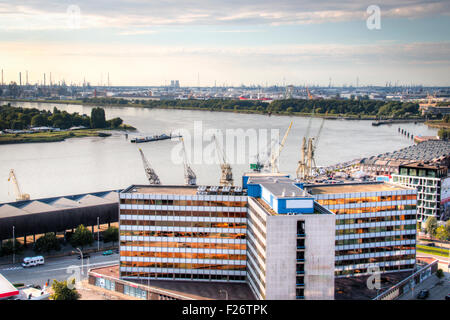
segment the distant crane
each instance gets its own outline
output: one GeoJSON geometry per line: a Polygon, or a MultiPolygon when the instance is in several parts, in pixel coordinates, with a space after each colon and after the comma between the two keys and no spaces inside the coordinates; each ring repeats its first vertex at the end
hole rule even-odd
{"type": "Polygon", "coordinates": [[[186,185],[196,185],[196,175],[189,165],[187,159],[185,146],[184,141],[185,140],[181,137],[180,139],[182,143],[183,157],[184,169],[184,173],[185,181],[186,185]]]}
{"type": "Polygon", "coordinates": [[[215,136],[214,134],[213,139],[215,141],[217,153],[221,162],[221,174],[220,185],[223,186],[233,186],[233,179],[232,170],[230,164],[227,162],[225,154],[225,150],[222,151],[222,149],[219,145],[216,135],[215,136]]]}
{"type": "Polygon", "coordinates": [[[308,138],[309,133],[310,123],[308,125],[307,131],[305,136],[303,137],[301,151],[301,159],[298,164],[296,172],[297,178],[299,180],[306,180],[311,179],[317,167],[315,159],[315,152],[317,148],[320,136],[324,125],[325,119],[322,119],[322,121],[317,134],[316,137],[308,138]]]}
{"type": "Polygon", "coordinates": [[[145,172],[146,175],[149,181],[149,184],[153,185],[157,185],[161,184],[161,183],[158,176],[155,172],[150,165],[141,148],[139,148],[139,150],[142,160],[145,172]]]}
{"type": "Polygon", "coordinates": [[[293,122],[291,122],[282,140],[278,149],[276,152],[272,153],[270,160],[270,165],[272,174],[273,173],[277,173],[279,172],[279,168],[278,167],[277,162],[282,150],[283,150],[288,135],[291,129],[293,122]]]}
{"type": "Polygon", "coordinates": [[[14,169],[11,169],[9,175],[8,181],[12,181],[12,182],[14,186],[14,190],[16,197],[16,201],[27,200],[31,199],[29,194],[22,193],[20,190],[19,184],[15,174],[14,169]]]}

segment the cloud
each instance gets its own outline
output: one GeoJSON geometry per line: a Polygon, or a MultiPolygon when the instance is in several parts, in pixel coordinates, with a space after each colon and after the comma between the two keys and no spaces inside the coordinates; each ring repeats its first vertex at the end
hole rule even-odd
{"type": "MultiPolygon", "coordinates": [[[[222,1],[212,0],[183,0],[151,1],[133,0],[129,1],[109,0],[98,0],[94,1],[80,0],[74,3],[47,0],[37,1],[29,1],[17,0],[13,2],[0,0],[0,30],[29,29],[27,30],[60,29],[67,29],[67,21],[72,18],[67,12],[69,5],[75,5],[80,8],[81,16],[80,28],[102,28],[137,29],[155,26],[182,25],[263,25],[306,24],[355,20],[364,20],[367,16],[366,10],[368,5],[352,0],[333,1],[283,0],[275,2],[271,0],[248,0],[244,2],[235,0],[222,1]]],[[[435,15],[450,16],[450,2],[446,0],[378,0],[376,4],[381,8],[382,17],[418,18],[435,15]]]]}

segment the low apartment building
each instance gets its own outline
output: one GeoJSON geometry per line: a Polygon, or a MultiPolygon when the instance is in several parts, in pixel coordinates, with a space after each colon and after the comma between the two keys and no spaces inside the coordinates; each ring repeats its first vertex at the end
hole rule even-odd
{"type": "Polygon", "coordinates": [[[448,220],[450,217],[450,212],[446,210],[447,206],[445,205],[448,201],[447,189],[450,182],[448,175],[448,167],[435,163],[425,162],[414,162],[399,166],[399,174],[392,175],[392,182],[416,189],[417,191],[417,218],[420,225],[430,217],[434,217],[439,220],[448,220]]]}

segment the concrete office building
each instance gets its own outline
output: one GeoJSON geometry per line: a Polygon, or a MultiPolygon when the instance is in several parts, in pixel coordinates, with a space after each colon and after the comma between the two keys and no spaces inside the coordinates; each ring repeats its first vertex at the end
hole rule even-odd
{"type": "Polygon", "coordinates": [[[147,279],[234,282],[246,282],[258,299],[334,299],[334,214],[317,204],[311,196],[295,185],[293,180],[265,177],[258,179],[254,177],[247,181],[251,195],[237,187],[142,186],[132,186],[120,193],[120,278],[132,280],[143,280],[147,279]]]}
{"type": "Polygon", "coordinates": [[[336,214],[336,234],[335,243],[336,277],[363,275],[368,273],[368,268],[376,266],[382,272],[396,272],[413,270],[415,265],[416,229],[416,190],[404,186],[381,182],[372,183],[350,183],[330,185],[305,185],[304,188],[317,202],[336,214]]]}
{"type": "Polygon", "coordinates": [[[316,203],[311,195],[299,188],[292,179],[280,177],[250,177],[244,178],[244,184],[248,189],[247,249],[247,281],[254,294],[260,299],[305,299],[309,300],[320,299],[325,300],[334,298],[334,239],[335,219],[334,214],[316,203]]]}
{"type": "Polygon", "coordinates": [[[449,201],[446,189],[450,182],[448,175],[448,168],[437,163],[423,162],[413,162],[399,167],[399,174],[392,175],[392,181],[403,185],[417,189],[417,219],[420,223],[425,222],[428,217],[434,217],[440,220],[448,220],[450,217],[450,213],[446,204],[449,201]]]}

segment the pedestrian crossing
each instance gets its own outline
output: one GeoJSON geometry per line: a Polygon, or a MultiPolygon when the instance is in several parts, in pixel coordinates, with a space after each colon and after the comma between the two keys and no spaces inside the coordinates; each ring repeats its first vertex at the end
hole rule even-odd
{"type": "Polygon", "coordinates": [[[9,267],[11,268],[6,268],[0,270],[2,271],[7,271],[20,270],[24,268],[21,267],[9,267]]]}

